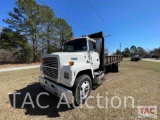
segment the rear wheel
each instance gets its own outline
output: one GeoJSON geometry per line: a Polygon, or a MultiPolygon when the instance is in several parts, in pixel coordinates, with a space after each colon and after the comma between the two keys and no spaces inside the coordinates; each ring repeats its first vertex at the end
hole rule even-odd
{"type": "Polygon", "coordinates": [[[120,70],[120,64],[118,63],[116,64],[115,64],[111,67],[113,67],[113,72],[119,72],[120,70]]]}
{"type": "Polygon", "coordinates": [[[121,71],[120,70],[120,63],[117,64],[118,69],[117,72],[121,71]]]}
{"type": "Polygon", "coordinates": [[[79,76],[76,80],[73,88],[74,97],[74,101],[76,105],[80,105],[82,102],[82,104],[85,103],[85,102],[87,98],[90,94],[92,88],[91,79],[88,75],[81,75],[83,76],[79,76]]]}

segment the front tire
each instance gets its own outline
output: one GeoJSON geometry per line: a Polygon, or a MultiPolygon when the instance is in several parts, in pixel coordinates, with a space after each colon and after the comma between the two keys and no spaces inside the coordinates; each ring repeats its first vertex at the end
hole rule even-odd
{"type": "Polygon", "coordinates": [[[91,78],[87,75],[82,75],[80,76],[76,79],[73,89],[74,97],[74,99],[75,105],[79,105],[85,103],[85,102],[87,98],[90,94],[92,87],[92,83],[91,78]]]}

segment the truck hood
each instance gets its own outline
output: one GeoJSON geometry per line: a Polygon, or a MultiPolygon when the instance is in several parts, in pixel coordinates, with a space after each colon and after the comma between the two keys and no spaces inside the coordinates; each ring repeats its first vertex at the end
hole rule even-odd
{"type": "Polygon", "coordinates": [[[88,58],[87,52],[57,52],[50,54],[43,57],[57,57],[59,60],[60,66],[62,66],[68,64],[69,61],[74,61],[74,64],[85,63],[87,62],[88,58]]]}

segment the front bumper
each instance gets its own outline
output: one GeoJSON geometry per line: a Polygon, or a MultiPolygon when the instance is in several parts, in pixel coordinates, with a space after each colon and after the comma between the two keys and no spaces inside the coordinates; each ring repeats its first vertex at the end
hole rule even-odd
{"type": "Polygon", "coordinates": [[[63,100],[67,102],[66,99],[67,99],[70,104],[74,102],[73,101],[72,98],[73,100],[73,95],[72,91],[65,88],[61,86],[56,84],[56,83],[50,81],[41,76],[39,76],[39,82],[43,88],[52,93],[60,98],[61,98],[62,93],[63,93],[67,96],[65,97],[67,98],[63,97],[63,100]]]}

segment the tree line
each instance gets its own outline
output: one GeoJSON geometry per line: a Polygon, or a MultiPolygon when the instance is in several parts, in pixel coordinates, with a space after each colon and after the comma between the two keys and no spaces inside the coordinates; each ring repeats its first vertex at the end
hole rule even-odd
{"type": "Polygon", "coordinates": [[[129,57],[135,55],[139,55],[141,57],[152,57],[156,58],[160,57],[160,46],[159,48],[155,48],[152,50],[148,50],[148,51],[146,50],[142,47],[137,47],[134,45],[133,45],[129,48],[127,47],[121,52],[118,48],[115,54],[119,55],[123,55],[125,57],[129,57]]]}
{"type": "Polygon", "coordinates": [[[23,62],[28,62],[33,61],[35,62],[40,60],[42,56],[43,51],[45,50],[49,54],[55,51],[61,51],[63,42],[72,38],[73,38],[73,34],[72,27],[62,18],[57,18],[53,10],[47,6],[37,4],[35,0],[17,0],[13,12],[9,12],[9,18],[4,19],[3,21],[9,25],[9,27],[3,29],[0,35],[0,50],[1,54],[6,53],[4,52],[9,52],[7,55],[12,53],[12,57],[16,59],[12,61],[23,62]]]}

